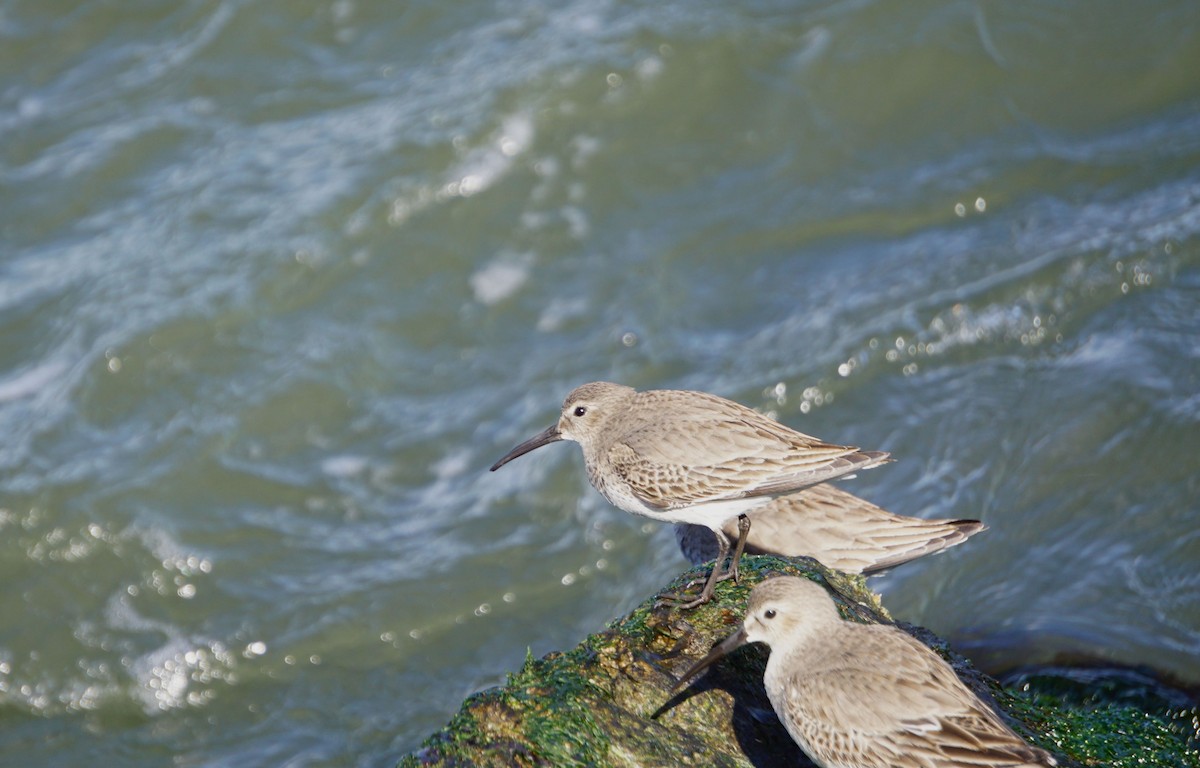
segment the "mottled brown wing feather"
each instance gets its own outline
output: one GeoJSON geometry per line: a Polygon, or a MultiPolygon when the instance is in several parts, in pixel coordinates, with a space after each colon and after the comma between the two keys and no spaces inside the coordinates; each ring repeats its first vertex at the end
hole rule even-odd
{"type": "Polygon", "coordinates": [[[799,739],[806,741],[822,760],[832,763],[877,768],[905,765],[938,767],[1052,765],[1047,754],[1026,744],[959,682],[952,669],[914,639],[882,630],[874,635],[855,634],[872,642],[856,644],[856,657],[839,666],[836,661],[811,665],[824,670],[816,676],[800,671],[792,681],[783,702],[785,722],[793,723],[799,739]],[[888,662],[891,656],[904,656],[904,665],[888,662]],[[864,667],[863,658],[872,658],[872,666],[864,667]]]}
{"type": "MultiPolygon", "coordinates": [[[[609,447],[607,461],[644,502],[656,506],[683,506],[700,502],[786,493],[885,461],[887,453],[858,451],[855,447],[829,444],[795,431],[736,403],[694,392],[686,398],[671,398],[671,420],[657,420],[654,408],[642,408],[609,447]]],[[[674,393],[654,391],[641,394],[660,396],[674,393]]],[[[649,398],[643,405],[651,405],[655,398],[649,398]]]]}
{"type": "MultiPolygon", "coordinates": [[[[819,484],[781,497],[750,512],[752,526],[746,544],[746,553],[815,557],[827,566],[850,573],[874,573],[961,543],[974,534],[987,528],[982,522],[974,520],[928,520],[897,515],[830,484],[819,484]]],[[[713,559],[718,551],[712,534],[704,526],[694,526],[695,530],[683,531],[679,537],[685,556],[696,564],[713,559]]],[[[725,525],[725,534],[735,540],[738,535],[736,521],[725,525]]]]}

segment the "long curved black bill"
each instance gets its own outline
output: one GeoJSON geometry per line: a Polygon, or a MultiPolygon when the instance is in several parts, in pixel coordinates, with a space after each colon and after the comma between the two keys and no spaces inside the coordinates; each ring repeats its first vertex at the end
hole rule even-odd
{"type": "Polygon", "coordinates": [[[672,687],[672,692],[676,691],[694,676],[726,655],[747,642],[746,632],[744,626],[737,631],[713,647],[706,656],[687,670],[672,687]]]}
{"type": "Polygon", "coordinates": [[[542,432],[521,443],[513,448],[493,465],[491,466],[490,471],[495,471],[512,460],[540,447],[563,439],[556,425],[553,425],[542,432]]]}

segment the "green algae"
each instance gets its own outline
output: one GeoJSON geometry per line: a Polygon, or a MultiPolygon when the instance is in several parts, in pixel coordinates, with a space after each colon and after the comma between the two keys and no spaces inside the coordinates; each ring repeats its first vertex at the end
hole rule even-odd
{"type": "MultiPolygon", "coordinates": [[[[772,713],[761,682],[767,651],[755,645],[741,649],[676,694],[670,690],[679,674],[740,623],[751,586],[776,572],[810,578],[829,588],[846,620],[889,622],[891,618],[862,578],[829,570],[814,562],[751,555],[742,559],[742,583],[720,583],[713,601],[690,612],[656,605],[653,598],[570,650],[527,660],[504,684],[469,697],[449,723],[399,764],[405,768],[420,766],[642,766],[755,766],[759,767],[806,765],[806,760],[772,713]]],[[[1080,766],[1172,766],[1200,768],[1195,708],[1125,696],[1120,688],[1053,686],[1043,679],[1006,688],[977,670],[928,630],[900,624],[948,660],[967,684],[982,695],[991,697],[1014,725],[1034,743],[1080,766]]],[[[705,574],[704,568],[683,573],[666,591],[678,591],[705,574]]]]}
{"type": "Polygon", "coordinates": [[[1021,719],[1032,727],[1031,740],[1046,749],[1069,756],[1080,765],[1113,768],[1160,766],[1175,768],[1200,768],[1200,708],[1185,695],[1165,688],[1146,676],[1131,676],[1126,669],[1088,669],[1082,678],[1074,668],[1048,668],[1036,673],[1019,676],[1002,694],[1005,710],[1020,714],[1021,719]]]}

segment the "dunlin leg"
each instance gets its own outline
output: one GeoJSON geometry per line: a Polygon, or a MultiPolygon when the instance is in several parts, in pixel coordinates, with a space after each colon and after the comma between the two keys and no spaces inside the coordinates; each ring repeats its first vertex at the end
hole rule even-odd
{"type": "Polygon", "coordinates": [[[740,585],[739,571],[738,568],[746,543],[751,525],[751,521],[747,515],[743,513],[738,516],[738,526],[739,536],[734,549],[729,569],[725,572],[721,578],[724,579],[732,577],[736,583],[740,585]]]}
{"type": "Polygon", "coordinates": [[[718,546],[718,553],[709,576],[698,596],[690,600],[688,595],[680,593],[665,593],[658,596],[658,604],[675,604],[680,609],[690,609],[709,601],[712,596],[716,583],[721,580],[725,561],[730,549],[729,540],[721,530],[713,530],[718,546]]]}

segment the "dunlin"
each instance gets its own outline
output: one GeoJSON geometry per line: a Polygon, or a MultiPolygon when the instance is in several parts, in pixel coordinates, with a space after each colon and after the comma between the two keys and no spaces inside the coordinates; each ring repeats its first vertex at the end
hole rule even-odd
{"type": "Polygon", "coordinates": [[[1058,764],[1050,754],[1025,742],[986,704],[960,681],[951,667],[927,647],[895,626],[842,621],[830,596],[821,586],[802,577],[775,577],[753,588],[742,628],[717,646],[679,679],[675,688],[743,643],[763,642],[771,648],[763,680],[769,700],[790,735],[820,768],[1031,768],[1058,764]]]}
{"type": "MultiPolygon", "coordinates": [[[[982,522],[975,520],[930,520],[896,515],[852,494],[828,484],[820,484],[776,499],[747,513],[752,523],[744,546],[747,554],[769,554],[790,557],[812,557],[828,567],[849,573],[871,574],[956,545],[986,528],[982,522]]],[[[720,553],[718,541],[706,526],[677,523],[675,529],[680,548],[686,558],[695,566],[713,559],[720,553]]],[[[736,527],[728,522],[723,529],[726,536],[737,536],[736,527]]]]}
{"type": "Polygon", "coordinates": [[[737,565],[748,524],[746,512],[799,489],[885,462],[888,454],[826,443],[795,431],[743,405],[712,395],[695,391],[663,390],[638,391],[618,384],[598,382],[581,385],[566,396],[558,423],[513,448],[490,468],[494,471],[518,456],[555,441],[570,440],[580,443],[590,483],[611,503],[628,512],[668,522],[703,525],[713,532],[719,550],[711,574],[696,599],[685,602],[681,596],[666,596],[689,608],[709,600],[717,581],[737,573],[737,565]],[[722,526],[738,519],[742,533],[728,570],[721,571],[730,544],[722,526]]]}

